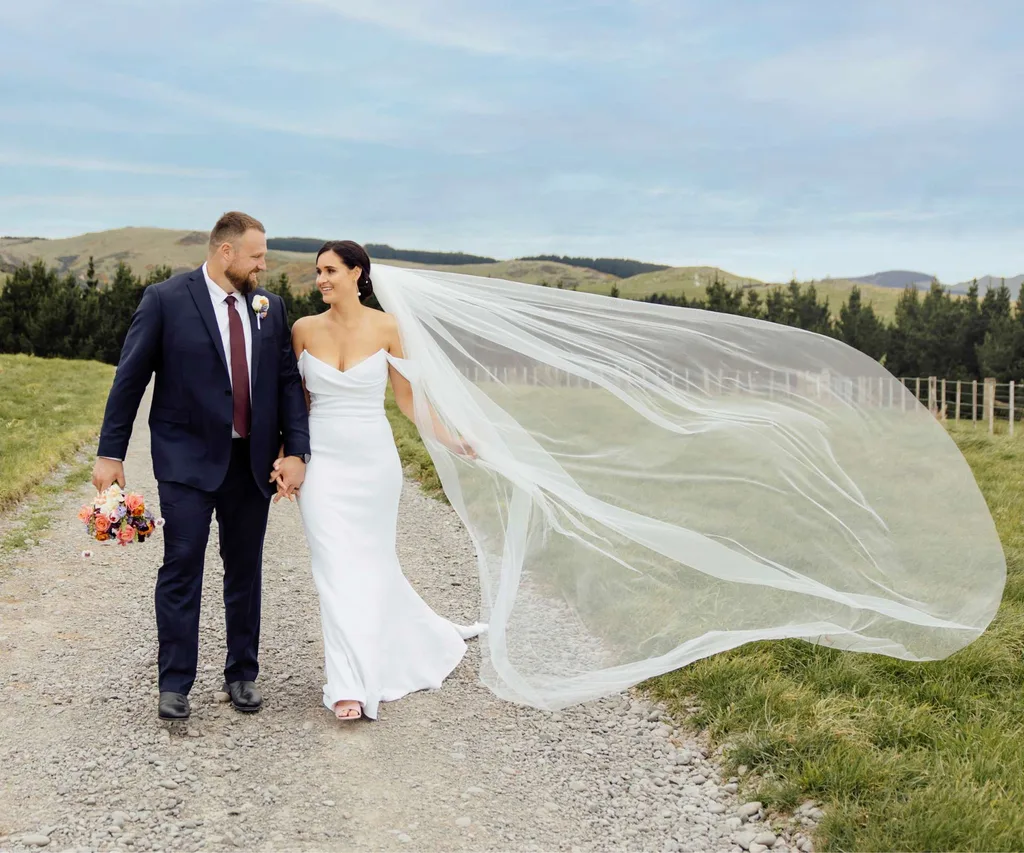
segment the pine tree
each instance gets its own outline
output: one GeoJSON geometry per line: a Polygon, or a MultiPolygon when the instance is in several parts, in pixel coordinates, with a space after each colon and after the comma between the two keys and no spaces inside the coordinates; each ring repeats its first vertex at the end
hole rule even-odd
{"type": "Polygon", "coordinates": [[[87,289],[94,291],[98,288],[98,283],[93,256],[90,255],[88,263],[85,284],[87,289]]]}
{"type": "Polygon", "coordinates": [[[883,322],[877,317],[871,304],[863,305],[860,287],[854,286],[848,299],[841,307],[838,321],[835,325],[835,333],[840,340],[877,360],[885,356],[889,341],[888,330],[883,322]]]}
{"type": "Polygon", "coordinates": [[[115,275],[110,287],[100,292],[99,307],[101,323],[91,338],[96,359],[112,364],[116,364],[133,315],[141,298],[144,287],[125,263],[119,262],[115,275]]]}

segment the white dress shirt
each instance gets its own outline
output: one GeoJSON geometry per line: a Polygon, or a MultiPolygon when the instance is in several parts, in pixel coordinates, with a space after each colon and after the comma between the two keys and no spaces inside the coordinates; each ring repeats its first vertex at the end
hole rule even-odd
{"type": "MultiPolygon", "coordinates": [[[[227,302],[228,293],[209,277],[206,263],[203,263],[202,270],[210,295],[223,345],[228,371],[229,380],[233,383],[230,366],[231,360],[229,316],[230,307],[227,302]]],[[[251,399],[251,374],[252,330],[251,319],[244,314],[252,308],[247,303],[244,296],[232,288],[232,292],[236,299],[235,306],[241,320],[245,344],[245,355],[250,384],[250,401],[251,399]]],[[[232,426],[232,438],[240,437],[232,426]]]]}

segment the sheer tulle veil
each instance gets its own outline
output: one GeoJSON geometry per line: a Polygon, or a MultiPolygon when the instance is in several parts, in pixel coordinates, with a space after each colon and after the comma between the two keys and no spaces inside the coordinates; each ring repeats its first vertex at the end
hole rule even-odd
{"type": "Polygon", "coordinates": [[[498,696],[549,710],[619,691],[639,681],[751,641],[786,638],[917,661],[944,658],[978,638],[997,611],[1005,580],[1005,561],[992,519],[967,464],[943,426],[880,364],[839,341],[802,330],[731,315],[664,306],[441,271],[373,265],[374,289],[383,308],[398,320],[406,356],[414,363],[415,418],[451,503],[477,548],[482,618],[491,628],[483,639],[481,678],[498,696]],[[471,443],[480,457],[473,462],[450,452],[435,437],[430,407],[442,424],[471,443]]]}

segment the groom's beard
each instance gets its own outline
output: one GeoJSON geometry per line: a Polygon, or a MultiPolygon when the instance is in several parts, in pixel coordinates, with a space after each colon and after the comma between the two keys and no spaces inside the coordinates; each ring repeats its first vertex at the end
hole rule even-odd
{"type": "Polygon", "coordinates": [[[258,286],[257,273],[242,274],[230,268],[225,270],[225,275],[231,283],[243,296],[247,296],[258,286]]]}

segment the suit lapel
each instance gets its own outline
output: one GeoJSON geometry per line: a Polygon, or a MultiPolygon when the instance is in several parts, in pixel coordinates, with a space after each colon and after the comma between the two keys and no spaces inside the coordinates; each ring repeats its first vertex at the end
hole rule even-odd
{"type": "Polygon", "coordinates": [[[192,273],[187,286],[207,330],[213,342],[225,371],[229,377],[227,360],[209,291],[201,267],[192,273]]]}
{"type": "Polygon", "coordinates": [[[248,296],[249,302],[242,302],[241,309],[249,319],[251,334],[251,365],[250,363],[251,388],[255,390],[261,343],[261,334],[260,323],[256,323],[256,316],[251,305],[251,299],[259,291],[254,291],[248,296]]]}

